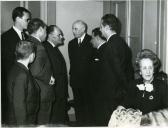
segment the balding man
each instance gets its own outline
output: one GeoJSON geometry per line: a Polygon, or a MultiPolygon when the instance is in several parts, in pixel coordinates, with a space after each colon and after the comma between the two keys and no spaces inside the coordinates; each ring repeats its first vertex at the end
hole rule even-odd
{"type": "Polygon", "coordinates": [[[92,44],[90,43],[91,39],[91,36],[87,34],[87,24],[84,22],[80,20],[78,20],[74,22],[72,26],[72,31],[75,38],[70,41],[68,47],[70,63],[70,85],[72,88],[74,97],[75,105],[75,113],[77,122],[80,126],[84,125],[88,125],[91,116],[90,115],[89,109],[90,111],[89,105],[91,104],[90,101],[90,90],[89,83],[90,79],[89,75],[89,66],[91,61],[92,53],[93,47],[92,49],[92,44]]]}
{"type": "Polygon", "coordinates": [[[47,41],[43,43],[48,54],[48,56],[50,60],[53,73],[55,79],[55,83],[54,90],[56,94],[56,100],[53,104],[52,110],[51,121],[50,123],[53,124],[63,124],[67,123],[68,119],[67,108],[68,88],[68,81],[66,64],[65,60],[62,54],[58,48],[59,46],[64,45],[64,36],[62,31],[58,26],[54,25],[50,25],[47,29],[47,41]]]}

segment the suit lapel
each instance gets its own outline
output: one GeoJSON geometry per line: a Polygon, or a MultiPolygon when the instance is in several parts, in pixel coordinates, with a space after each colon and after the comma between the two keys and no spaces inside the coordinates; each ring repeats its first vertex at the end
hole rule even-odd
{"type": "Polygon", "coordinates": [[[86,33],[85,36],[82,42],[81,46],[83,46],[87,44],[88,36],[86,33]]]}
{"type": "Polygon", "coordinates": [[[107,43],[111,43],[111,44],[116,42],[112,41],[116,38],[117,38],[117,34],[113,34],[115,35],[112,35],[109,39],[107,43]]]}
{"type": "Polygon", "coordinates": [[[54,48],[56,52],[57,53],[59,58],[61,58],[59,60],[63,62],[65,62],[64,58],[62,54],[58,48],[56,47],[54,48]]]}
{"type": "Polygon", "coordinates": [[[15,30],[13,28],[13,26],[10,30],[12,34],[13,32],[14,37],[15,37],[19,40],[21,40],[19,36],[15,30]]]}
{"type": "Polygon", "coordinates": [[[75,47],[79,47],[78,43],[78,39],[76,37],[74,40],[74,45],[75,47]]]}

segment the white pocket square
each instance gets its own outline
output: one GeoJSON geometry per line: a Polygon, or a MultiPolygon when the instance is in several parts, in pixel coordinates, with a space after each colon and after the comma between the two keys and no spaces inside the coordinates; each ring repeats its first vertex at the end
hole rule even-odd
{"type": "Polygon", "coordinates": [[[98,58],[94,58],[94,61],[99,61],[99,59],[98,58]]]}

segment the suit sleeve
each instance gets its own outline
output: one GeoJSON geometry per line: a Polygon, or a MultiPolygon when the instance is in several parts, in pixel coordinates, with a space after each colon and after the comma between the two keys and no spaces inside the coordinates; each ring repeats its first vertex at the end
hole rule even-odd
{"type": "Polygon", "coordinates": [[[11,55],[15,53],[11,53],[11,51],[9,51],[8,46],[9,48],[8,44],[10,44],[10,40],[9,39],[6,35],[2,35],[1,38],[1,47],[2,53],[1,51],[2,56],[1,54],[2,60],[2,64],[3,68],[8,69],[8,67],[11,67],[12,61],[11,57],[14,57],[11,55]]]}
{"type": "Polygon", "coordinates": [[[108,52],[106,56],[110,58],[108,59],[111,66],[111,70],[115,73],[116,77],[120,80],[119,81],[117,81],[121,83],[119,84],[125,88],[126,88],[126,79],[125,75],[126,75],[124,71],[123,70],[122,66],[123,62],[122,63],[122,58],[120,57],[118,52],[123,52],[116,47],[110,47],[109,49],[108,47],[108,52]]]}
{"type": "MultiPolygon", "coordinates": [[[[71,51],[71,45],[69,41],[68,47],[68,51],[70,64],[71,66],[71,59],[72,57],[71,53],[72,49],[71,51]]],[[[70,75],[71,73],[71,67],[69,73],[70,75]]]]}
{"type": "Polygon", "coordinates": [[[26,102],[27,92],[27,86],[26,79],[27,79],[25,74],[20,74],[16,79],[14,88],[13,89],[13,96],[14,110],[16,118],[17,124],[23,125],[24,123],[25,125],[27,118],[26,120],[27,116],[26,118],[27,114],[26,102]]]}
{"type": "Polygon", "coordinates": [[[36,57],[33,63],[31,64],[30,69],[31,72],[34,77],[34,78],[39,80],[44,81],[44,79],[48,79],[47,80],[49,84],[49,81],[51,77],[52,76],[48,76],[48,78],[45,78],[43,77],[47,75],[44,75],[43,71],[45,66],[46,60],[45,50],[43,49],[38,49],[37,54],[36,52],[36,57]]]}
{"type": "Polygon", "coordinates": [[[168,84],[166,83],[162,83],[164,84],[160,85],[161,89],[162,99],[162,103],[164,107],[164,108],[168,108],[168,84]]]}

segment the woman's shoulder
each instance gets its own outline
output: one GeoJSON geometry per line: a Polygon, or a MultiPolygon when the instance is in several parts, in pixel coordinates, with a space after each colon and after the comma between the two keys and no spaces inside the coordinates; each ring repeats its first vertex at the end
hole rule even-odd
{"type": "Polygon", "coordinates": [[[155,81],[162,83],[168,84],[168,75],[164,72],[162,71],[160,72],[156,74],[155,73],[154,79],[155,77],[155,81]]]}
{"type": "Polygon", "coordinates": [[[166,85],[168,84],[164,81],[160,79],[156,79],[156,77],[153,81],[153,84],[156,85],[166,85]]]}
{"type": "Polygon", "coordinates": [[[167,91],[168,89],[167,79],[166,81],[163,79],[157,77],[155,78],[154,79],[153,84],[155,87],[156,88],[157,88],[161,91],[167,91]]]}

